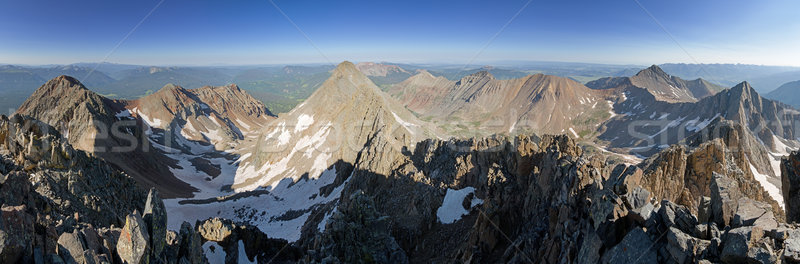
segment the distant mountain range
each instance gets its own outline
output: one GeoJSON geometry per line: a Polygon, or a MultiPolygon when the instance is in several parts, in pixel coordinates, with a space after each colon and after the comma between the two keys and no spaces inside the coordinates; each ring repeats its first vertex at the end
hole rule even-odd
{"type": "MultiPolygon", "coordinates": [[[[106,63],[78,63],[64,66],[26,67],[7,65],[0,68],[0,108],[5,112],[15,108],[43,82],[62,74],[80,78],[86,86],[110,98],[133,99],[155,92],[167,82],[185,87],[218,86],[234,83],[246,90],[277,113],[287,112],[306,98],[329,76],[333,65],[309,66],[255,66],[159,67],[106,63]]],[[[583,83],[606,77],[622,77],[635,75],[642,68],[637,66],[578,63],[544,62],[508,63],[504,66],[466,67],[462,65],[423,65],[363,62],[360,66],[371,80],[383,90],[410,77],[418,70],[424,69],[436,76],[442,76],[454,82],[477,71],[487,71],[499,80],[516,79],[538,73],[565,77],[583,83]]],[[[800,80],[800,68],[726,64],[664,64],[660,67],[670,74],[686,79],[700,78],[729,87],[744,81],[751,83],[756,90],[763,93],[771,90],[786,82],[800,80]]]]}
{"type": "Polygon", "coordinates": [[[765,97],[785,103],[791,105],[796,108],[800,109],[800,81],[794,81],[783,84],[775,90],[765,95],[765,97]]]}
{"type": "MultiPolygon", "coordinates": [[[[800,157],[789,153],[800,148],[800,110],[762,97],[747,81],[726,90],[703,79],[688,81],[668,74],[658,66],[638,70],[633,76],[605,78],[585,85],[570,78],[538,73],[505,79],[496,77],[489,68],[453,80],[424,69],[407,69],[398,65],[341,63],[335,67],[295,66],[245,69],[237,75],[254,82],[268,72],[291,84],[296,76],[328,76],[305,99],[289,111],[276,114],[242,87],[232,84],[187,89],[169,82],[139,98],[117,99],[102,96],[71,76],[57,76],[37,88],[12,117],[0,116],[0,199],[23,207],[3,206],[3,221],[35,222],[39,225],[1,225],[4,233],[14,235],[7,242],[29,243],[16,248],[14,260],[36,254],[21,250],[47,243],[60,245],[50,258],[72,259],[71,251],[86,258],[143,256],[194,263],[216,260],[269,262],[278,257],[286,262],[376,262],[383,263],[474,262],[551,263],[566,260],[584,263],[608,263],[704,260],[730,262],[793,256],[773,247],[793,248],[797,226],[788,223],[800,221],[800,199],[793,190],[800,186],[800,157]],[[412,74],[406,80],[381,87],[372,78],[412,74]],[[104,201],[117,196],[130,199],[117,209],[105,207],[104,201]],[[141,187],[152,187],[146,202],[134,182],[141,187]],[[54,229],[18,230],[56,224],[54,229]],[[45,242],[22,236],[33,232],[45,242]],[[104,228],[97,233],[85,221],[104,228]],[[82,242],[101,237],[102,243],[82,242]]],[[[166,81],[171,76],[186,78],[214,73],[204,69],[150,67],[121,70],[135,77],[166,81]]]]}
{"type": "Polygon", "coordinates": [[[796,67],[780,66],[770,66],[739,64],[661,64],[660,67],[671,74],[686,79],[695,79],[700,78],[729,87],[745,81],[749,82],[760,93],[767,93],[777,88],[784,83],[796,80],[800,80],[800,68],[796,67]]]}

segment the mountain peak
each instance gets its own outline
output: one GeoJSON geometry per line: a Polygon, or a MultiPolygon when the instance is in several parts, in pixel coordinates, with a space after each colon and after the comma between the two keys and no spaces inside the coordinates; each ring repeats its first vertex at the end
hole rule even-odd
{"type": "Polygon", "coordinates": [[[658,66],[654,64],[647,68],[643,70],[642,70],[638,73],[635,75],[638,76],[648,74],[653,74],[653,75],[669,77],[669,75],[658,66]]]}
{"type": "Polygon", "coordinates": [[[750,98],[754,97],[754,95],[758,96],[758,94],[747,81],[744,81],[735,86],[730,89],[733,94],[741,95],[742,98],[750,98]]]}
{"type": "Polygon", "coordinates": [[[155,93],[172,93],[181,92],[185,90],[184,88],[178,85],[176,85],[172,83],[168,83],[155,93]]]}
{"type": "Polygon", "coordinates": [[[468,76],[478,77],[476,78],[482,78],[487,77],[493,79],[494,79],[494,77],[490,72],[485,70],[481,70],[468,76]]]}
{"type": "Polygon", "coordinates": [[[352,62],[348,61],[344,61],[337,65],[337,67],[333,70],[333,74],[352,74],[358,72],[359,72],[356,66],[352,62]]]}
{"type": "Polygon", "coordinates": [[[78,85],[83,86],[80,82],[80,81],[73,77],[66,75],[62,75],[55,77],[52,81],[60,82],[64,82],[73,85],[78,85]]]}
{"type": "Polygon", "coordinates": [[[37,90],[37,94],[39,91],[48,92],[57,91],[60,93],[68,93],[82,91],[89,91],[82,83],[75,78],[70,76],[65,75],[61,75],[54,78],[43,85],[37,90]]]}

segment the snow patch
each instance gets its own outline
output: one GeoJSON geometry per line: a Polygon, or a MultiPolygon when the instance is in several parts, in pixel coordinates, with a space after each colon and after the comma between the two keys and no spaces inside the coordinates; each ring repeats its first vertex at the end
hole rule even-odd
{"type": "Polygon", "coordinates": [[[784,200],[782,196],[781,191],[778,187],[773,184],[768,180],[769,176],[764,174],[759,173],[757,169],[750,162],[750,169],[753,174],[755,178],[768,193],[775,201],[777,201],[781,208],[785,208],[784,204],[784,200]]]}
{"type": "Polygon", "coordinates": [[[406,128],[409,132],[413,134],[414,133],[412,129],[411,131],[411,127],[417,127],[417,125],[405,121],[399,117],[396,113],[392,112],[392,114],[394,117],[396,121],[406,128]]]}
{"type": "MultiPolygon", "coordinates": [[[[466,196],[475,191],[474,187],[466,187],[460,190],[448,189],[441,207],[437,211],[437,217],[439,221],[445,224],[450,224],[460,220],[463,215],[469,214],[468,210],[464,209],[462,204],[466,196]]],[[[481,199],[473,198],[471,202],[471,207],[484,203],[481,199]]]]}
{"type": "Polygon", "coordinates": [[[685,125],[687,131],[697,132],[703,129],[708,126],[711,122],[720,116],[719,112],[715,116],[709,119],[705,119],[701,122],[698,117],[692,120],[686,122],[685,125]]]}
{"type": "Polygon", "coordinates": [[[580,138],[580,137],[572,127],[570,127],[569,130],[576,138],[580,138]]]}
{"type": "Polygon", "coordinates": [[[211,241],[207,241],[202,247],[205,255],[209,263],[225,263],[226,254],[224,250],[217,242],[211,241]]]}
{"type": "Polygon", "coordinates": [[[307,114],[303,114],[298,117],[298,119],[294,129],[294,132],[299,132],[304,130],[311,126],[312,123],[313,125],[314,120],[313,116],[305,115],[307,114]]]}
{"type": "Polygon", "coordinates": [[[162,120],[155,118],[151,119],[150,117],[143,113],[139,111],[138,112],[138,108],[134,108],[134,110],[137,114],[139,116],[149,125],[147,126],[161,128],[164,122],[162,120]]]}
{"type": "Polygon", "coordinates": [[[131,114],[130,110],[126,109],[115,114],[115,116],[119,119],[128,119],[132,118],[132,114],[131,114]]]}
{"type": "Polygon", "coordinates": [[[610,115],[609,119],[613,118],[618,115],[614,111],[614,103],[612,101],[608,100],[606,101],[609,107],[609,113],[610,115]]]}
{"type": "Polygon", "coordinates": [[[677,119],[672,121],[663,128],[658,132],[654,134],[649,136],[651,139],[660,134],[664,132],[673,127],[676,127],[681,124],[686,117],[681,117],[677,119]]]}
{"type": "Polygon", "coordinates": [[[263,232],[268,234],[272,237],[285,239],[293,243],[300,238],[301,230],[311,213],[311,208],[316,205],[333,202],[340,197],[341,193],[350,178],[335,188],[328,196],[320,195],[308,196],[314,194],[319,194],[321,188],[334,183],[337,173],[334,169],[323,172],[319,179],[311,180],[298,179],[292,185],[290,180],[286,180],[275,186],[262,188],[270,192],[265,194],[256,194],[222,202],[196,203],[181,204],[179,199],[165,199],[164,203],[168,213],[168,230],[179,230],[182,221],[193,223],[197,220],[203,220],[212,217],[220,217],[249,223],[257,227],[263,232]],[[279,219],[299,212],[303,213],[290,219],[279,219]]]}

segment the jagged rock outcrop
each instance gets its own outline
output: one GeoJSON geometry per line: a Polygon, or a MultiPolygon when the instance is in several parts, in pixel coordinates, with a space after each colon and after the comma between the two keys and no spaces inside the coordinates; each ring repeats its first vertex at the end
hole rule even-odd
{"type": "Polygon", "coordinates": [[[25,204],[17,206],[3,206],[0,212],[0,261],[7,263],[13,263],[19,260],[25,255],[25,250],[30,250],[29,245],[32,241],[33,227],[33,216],[27,213],[25,204]]]}
{"type": "Polygon", "coordinates": [[[120,236],[116,246],[117,252],[124,263],[130,263],[134,264],[145,263],[150,263],[151,245],[151,238],[144,221],[141,217],[138,212],[135,211],[126,217],[126,221],[125,225],[120,232],[120,236]]]}
{"type": "Polygon", "coordinates": [[[163,254],[166,246],[167,224],[167,212],[163,202],[159,197],[158,192],[155,188],[151,188],[148,194],[143,213],[143,219],[147,226],[148,233],[150,234],[150,244],[152,249],[151,254],[151,259],[155,261],[159,260],[163,261],[164,257],[163,254]]]}
{"type": "Polygon", "coordinates": [[[781,173],[782,191],[786,208],[786,221],[794,223],[800,222],[800,152],[794,152],[782,160],[781,165],[781,173]]]}
{"type": "Polygon", "coordinates": [[[82,151],[73,149],[53,127],[29,118],[17,115],[10,117],[0,116],[0,150],[3,159],[11,163],[2,173],[7,174],[3,188],[4,205],[18,205],[25,204],[31,207],[36,207],[33,202],[38,199],[45,199],[41,204],[55,220],[60,216],[71,216],[76,213],[82,216],[81,221],[100,226],[123,223],[125,213],[143,206],[144,193],[132,178],[103,161],[82,151]]]}
{"type": "MultiPolygon", "coordinates": [[[[781,185],[777,179],[779,173],[770,165],[767,154],[782,155],[786,152],[786,148],[797,148],[795,125],[800,119],[800,112],[784,104],[762,98],[746,81],[738,85],[695,102],[673,103],[658,100],[646,90],[635,87],[625,89],[618,92],[622,95],[614,104],[613,111],[618,114],[605,123],[599,131],[598,139],[609,142],[609,147],[621,150],[627,149],[636,154],[648,157],[661,151],[667,146],[675,144],[683,144],[684,140],[698,133],[704,134],[705,139],[711,139],[731,133],[714,130],[706,130],[713,124],[723,119],[742,127],[731,129],[739,130],[738,137],[745,145],[742,151],[760,155],[746,155],[751,159],[758,160],[753,165],[760,174],[768,175],[773,185],[781,185]]],[[[702,139],[701,143],[708,142],[702,139]]]]}
{"type": "MultiPolygon", "coordinates": [[[[727,149],[736,140],[729,136],[692,147],[673,147],[638,166],[607,164],[602,155],[584,153],[575,142],[564,136],[527,137],[522,136],[511,139],[501,137],[467,140],[429,140],[418,143],[413,152],[385,151],[385,144],[376,140],[363,150],[343,193],[363,193],[373,200],[377,215],[385,215],[392,230],[390,234],[412,262],[445,261],[455,259],[465,262],[515,262],[553,263],[560,262],[599,263],[639,262],[678,263],[772,260],[793,256],[791,235],[795,227],[781,223],[779,208],[752,177],[739,168],[741,156],[727,149]],[[437,217],[445,202],[434,197],[469,188],[474,190],[463,202],[465,212],[454,222],[442,223],[437,217]],[[760,231],[763,235],[747,237],[746,244],[737,243],[740,228],[760,231]],[[479,199],[478,207],[468,200],[479,199]],[[429,249],[437,244],[435,252],[429,249]],[[697,199],[681,199],[692,196],[697,199]]],[[[318,236],[305,236],[307,254],[318,260],[323,259],[314,243],[328,231],[334,221],[328,220],[318,236]]],[[[337,214],[351,214],[341,208],[355,205],[352,199],[344,198],[339,201],[337,214]]],[[[342,241],[331,240],[327,248],[337,248],[342,241]]],[[[307,232],[312,232],[320,222],[311,222],[307,232]]]]}
{"type": "Polygon", "coordinates": [[[187,222],[183,222],[180,228],[180,232],[175,240],[178,244],[172,246],[178,248],[177,253],[178,251],[177,258],[179,263],[208,263],[207,259],[203,253],[201,237],[191,225],[187,222]]]}
{"type": "Polygon", "coordinates": [[[408,258],[391,235],[391,224],[388,217],[380,215],[376,210],[374,202],[366,195],[360,192],[356,192],[350,196],[346,207],[339,207],[339,211],[334,214],[326,225],[326,231],[314,241],[313,252],[309,253],[311,259],[310,263],[408,263],[408,258]]]}
{"type": "Polygon", "coordinates": [[[245,223],[236,223],[227,219],[215,218],[211,218],[203,221],[198,221],[195,225],[198,236],[204,241],[213,242],[220,247],[218,250],[224,250],[226,258],[226,263],[244,263],[255,262],[259,263],[268,262],[280,263],[287,262],[296,262],[302,258],[300,251],[285,240],[279,239],[271,238],[256,227],[245,223]],[[244,256],[238,253],[245,252],[244,256]],[[246,260],[239,258],[246,257],[246,260]]]}
{"type": "MultiPolygon", "coordinates": [[[[700,197],[713,197],[711,191],[715,188],[709,188],[715,173],[723,174],[728,178],[735,181],[738,189],[734,193],[754,200],[768,203],[778,219],[783,219],[782,208],[774,198],[755,177],[752,164],[759,164],[759,167],[770,167],[767,154],[750,134],[738,124],[730,121],[720,120],[684,141],[685,145],[674,145],[651,157],[643,162],[644,175],[642,177],[642,187],[650,191],[655,198],[662,199],[667,199],[688,207],[694,214],[698,214],[701,201],[700,197]]],[[[730,218],[737,208],[733,207],[730,215],[730,218]]]]}

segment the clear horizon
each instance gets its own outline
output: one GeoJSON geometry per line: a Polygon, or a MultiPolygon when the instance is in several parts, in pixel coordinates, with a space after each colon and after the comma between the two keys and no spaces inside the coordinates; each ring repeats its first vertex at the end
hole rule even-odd
{"type": "Polygon", "coordinates": [[[591,63],[617,65],[645,65],[671,63],[740,64],[800,67],[800,21],[793,19],[800,2],[790,1],[753,2],[745,1],[675,1],[667,3],[649,0],[614,2],[540,2],[527,0],[484,3],[479,1],[393,2],[388,3],[363,1],[331,2],[287,1],[283,0],[236,3],[211,3],[180,0],[151,0],[126,3],[96,0],[79,2],[45,1],[5,2],[0,12],[0,64],[39,65],[107,62],[122,64],[166,66],[237,66],[303,64],[335,64],[344,60],[422,64],[467,64],[477,66],[503,61],[591,63]]]}

